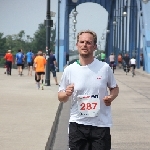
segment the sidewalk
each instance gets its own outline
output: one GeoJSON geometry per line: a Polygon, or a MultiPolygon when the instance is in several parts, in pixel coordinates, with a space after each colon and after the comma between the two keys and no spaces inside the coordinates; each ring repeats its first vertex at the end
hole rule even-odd
{"type": "MultiPolygon", "coordinates": [[[[0,67],[0,130],[0,150],[45,150],[46,145],[49,137],[59,104],[57,97],[58,85],[56,85],[52,76],[51,77],[51,86],[45,86],[43,90],[38,90],[34,80],[34,76],[27,76],[27,69],[24,70],[22,77],[18,76],[18,73],[16,69],[12,69],[12,76],[8,76],[4,74],[4,69],[0,67]]],[[[62,73],[57,73],[58,80],[59,82],[61,77],[62,73]]]]}
{"type": "Polygon", "coordinates": [[[145,71],[143,71],[143,67],[139,68],[141,69],[135,69],[136,73],[142,76],[148,77],[149,79],[150,75],[150,74],[149,74],[145,71]]]}

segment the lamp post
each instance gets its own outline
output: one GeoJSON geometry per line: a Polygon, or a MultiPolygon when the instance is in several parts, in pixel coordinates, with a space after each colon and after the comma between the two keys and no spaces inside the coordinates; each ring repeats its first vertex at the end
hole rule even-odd
{"type": "Polygon", "coordinates": [[[107,34],[111,31],[107,29],[104,29],[102,34],[101,39],[103,42],[105,39],[104,48],[104,50],[105,52],[106,42],[107,37],[106,39],[107,34]]]}
{"type": "MultiPolygon", "coordinates": [[[[132,54],[133,49],[137,49],[138,44],[137,43],[138,39],[137,41],[137,36],[139,39],[137,32],[138,34],[138,28],[139,28],[137,16],[137,4],[132,1],[131,6],[125,6],[126,8],[130,8],[129,14],[131,19],[130,20],[130,24],[128,24],[126,22],[126,26],[128,25],[129,27],[129,31],[130,29],[129,34],[129,53],[130,57],[131,57],[133,53],[132,54]],[[133,42],[130,42],[131,41],[133,42]]],[[[143,0],[143,4],[144,3],[146,4],[149,0],[143,0]]],[[[126,9],[124,11],[127,15],[127,9],[126,9]]],[[[138,52],[137,54],[139,55],[138,52]]]]}
{"type": "Polygon", "coordinates": [[[101,37],[101,40],[104,40],[106,35],[107,35],[108,32],[109,34],[110,30],[104,29],[101,37]],[[107,31],[104,31],[105,30],[107,31]]]}
{"type": "Polygon", "coordinates": [[[50,30],[50,0],[47,0],[47,6],[46,21],[46,61],[47,59],[46,68],[45,83],[46,86],[50,86],[50,58],[49,60],[50,52],[50,33],[51,35],[50,30]]]}
{"type": "Polygon", "coordinates": [[[45,85],[48,86],[50,86],[50,58],[49,60],[50,52],[50,39],[51,31],[51,27],[53,24],[53,20],[49,20],[52,18],[50,17],[54,17],[56,13],[51,11],[50,10],[50,0],[47,0],[47,4],[46,19],[45,21],[46,25],[46,61],[47,59],[46,68],[45,81],[45,85]]]}
{"type": "MultiPolygon", "coordinates": [[[[75,41],[76,37],[75,32],[76,34],[76,26],[77,22],[76,17],[78,13],[76,10],[76,5],[75,8],[73,12],[71,13],[73,14],[68,17],[71,18],[73,17],[73,21],[72,19],[73,25],[71,25],[71,28],[73,26],[73,30],[72,28],[73,32],[74,33],[70,33],[69,36],[73,36],[72,35],[74,36],[72,37],[74,41],[73,46],[76,46],[75,45],[75,41]]],[[[78,0],[72,0],[73,3],[77,3],[78,0]]],[[[74,47],[73,48],[74,51],[74,47]]]]}
{"type": "Polygon", "coordinates": [[[59,44],[60,39],[59,35],[60,29],[60,6],[61,0],[58,0],[58,31],[57,29],[58,36],[58,40],[57,53],[57,64],[58,70],[57,70],[59,73],[59,48],[60,42],[59,44]]]}
{"type": "Polygon", "coordinates": [[[121,50],[122,48],[122,53],[124,53],[125,52],[124,47],[124,18],[128,17],[127,16],[126,7],[123,7],[123,9],[122,16],[114,16],[113,27],[114,25],[114,51],[116,51],[116,29],[117,23],[116,18],[120,18],[120,20],[122,23],[122,46],[121,50]]]}

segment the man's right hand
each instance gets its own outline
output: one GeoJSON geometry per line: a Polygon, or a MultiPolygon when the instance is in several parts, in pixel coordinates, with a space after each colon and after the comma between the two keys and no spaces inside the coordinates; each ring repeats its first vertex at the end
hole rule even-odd
{"type": "Polygon", "coordinates": [[[65,91],[67,96],[71,96],[74,91],[74,84],[70,84],[69,87],[68,85],[65,91]]]}

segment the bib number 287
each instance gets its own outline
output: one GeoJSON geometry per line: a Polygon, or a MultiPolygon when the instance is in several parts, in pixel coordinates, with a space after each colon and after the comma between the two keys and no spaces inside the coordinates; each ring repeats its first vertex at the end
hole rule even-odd
{"type": "Polygon", "coordinates": [[[95,109],[97,105],[97,103],[82,103],[80,104],[81,108],[80,110],[88,110],[95,109]]]}
{"type": "Polygon", "coordinates": [[[98,115],[100,108],[100,100],[98,95],[95,96],[97,97],[93,97],[88,95],[79,95],[78,98],[78,110],[82,116],[89,117],[96,117],[98,115]]]}

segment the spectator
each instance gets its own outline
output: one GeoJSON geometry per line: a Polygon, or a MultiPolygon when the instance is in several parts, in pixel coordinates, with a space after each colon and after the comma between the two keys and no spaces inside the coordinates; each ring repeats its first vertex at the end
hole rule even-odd
{"type": "Polygon", "coordinates": [[[55,80],[56,85],[58,85],[57,76],[56,77],[57,64],[55,56],[52,52],[51,50],[50,52],[50,59],[49,57],[50,61],[50,72],[52,72],[54,80],[55,80]]]}

